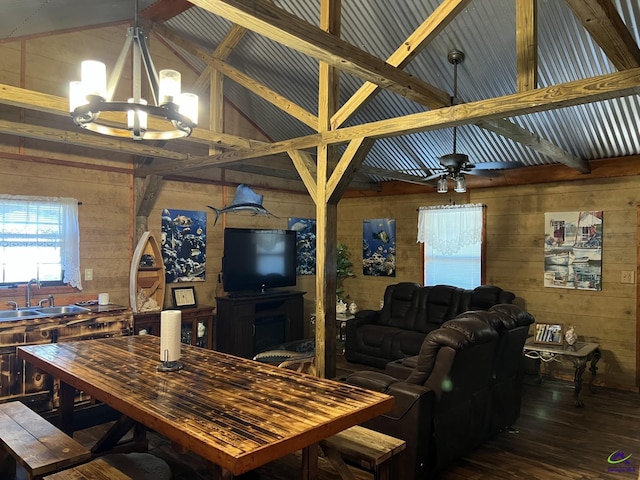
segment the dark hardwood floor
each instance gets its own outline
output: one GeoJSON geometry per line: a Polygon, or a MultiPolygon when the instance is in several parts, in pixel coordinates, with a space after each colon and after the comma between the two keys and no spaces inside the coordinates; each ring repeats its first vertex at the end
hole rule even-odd
{"type": "MultiPolygon", "coordinates": [[[[640,398],[639,393],[602,389],[593,394],[585,387],[583,391],[584,408],[576,408],[573,403],[573,383],[548,378],[540,385],[536,377],[527,375],[524,382],[522,412],[514,433],[502,432],[466,457],[457,461],[437,477],[448,480],[469,479],[585,480],[606,479],[640,479],[640,398]],[[630,456],[627,461],[616,464],[608,463],[608,458],[617,451],[630,456]]],[[[207,462],[192,454],[179,454],[172,447],[170,442],[162,437],[150,432],[150,452],[164,459],[171,467],[174,480],[197,480],[210,478],[207,462]]],[[[299,478],[300,456],[291,455],[240,477],[243,480],[291,480],[299,478]]],[[[320,458],[321,480],[339,480],[339,476],[325,460],[320,458]]],[[[338,376],[366,368],[353,364],[347,364],[341,356],[338,360],[338,376]]],[[[100,426],[76,433],[76,438],[89,442],[102,431],[100,426]]],[[[372,479],[368,473],[354,469],[357,480],[372,479]]]]}

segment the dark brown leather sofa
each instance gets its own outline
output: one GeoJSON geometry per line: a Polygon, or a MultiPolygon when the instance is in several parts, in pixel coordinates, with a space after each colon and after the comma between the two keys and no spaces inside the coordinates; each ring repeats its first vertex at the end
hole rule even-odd
{"type": "Polygon", "coordinates": [[[347,379],[349,383],[395,396],[393,411],[366,422],[364,426],[405,440],[407,445],[399,465],[398,478],[405,480],[429,478],[437,469],[474,448],[483,440],[486,430],[486,415],[489,408],[491,379],[498,337],[498,333],[486,323],[477,319],[449,320],[425,336],[419,353],[417,365],[406,380],[400,380],[380,372],[365,371],[352,373],[347,379]]]}
{"type": "Polygon", "coordinates": [[[422,286],[412,282],[404,282],[387,286],[385,292],[382,310],[364,310],[356,314],[355,318],[347,322],[346,329],[345,356],[347,361],[382,368],[390,361],[410,357],[417,355],[426,336],[429,332],[438,328],[445,322],[468,310],[483,310],[500,303],[512,303],[515,295],[496,286],[484,285],[468,290],[448,285],[422,286]]]}

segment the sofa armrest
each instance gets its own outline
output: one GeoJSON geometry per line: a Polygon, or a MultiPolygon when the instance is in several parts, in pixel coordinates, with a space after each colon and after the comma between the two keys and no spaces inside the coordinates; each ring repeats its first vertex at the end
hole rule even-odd
{"type": "Polygon", "coordinates": [[[380,310],[362,310],[356,313],[355,318],[351,321],[355,321],[355,324],[363,324],[378,323],[380,316],[380,310]]]}
{"type": "Polygon", "coordinates": [[[397,420],[401,418],[414,407],[417,402],[420,402],[421,411],[431,411],[436,399],[435,392],[423,385],[410,384],[393,377],[380,372],[372,371],[360,371],[353,373],[347,377],[347,383],[361,387],[366,389],[388,394],[394,397],[394,406],[392,410],[384,414],[384,416],[397,420]]]}
{"type": "Polygon", "coordinates": [[[372,371],[358,371],[349,375],[346,380],[348,384],[359,386],[366,389],[384,393],[386,393],[390,386],[392,384],[399,381],[398,379],[380,372],[372,371]]]}
{"type": "Polygon", "coordinates": [[[436,395],[434,391],[423,385],[411,384],[403,381],[399,381],[390,385],[386,393],[394,397],[394,406],[392,410],[384,414],[391,418],[400,419],[408,412],[420,401],[420,410],[423,412],[429,412],[428,416],[432,415],[434,406],[436,401],[436,395]]]}
{"type": "Polygon", "coordinates": [[[370,310],[363,310],[356,313],[354,318],[347,321],[345,331],[346,338],[345,347],[345,353],[348,361],[358,361],[351,357],[351,353],[357,352],[356,338],[357,340],[357,331],[361,326],[371,324],[377,324],[380,318],[380,311],[370,310]]]}

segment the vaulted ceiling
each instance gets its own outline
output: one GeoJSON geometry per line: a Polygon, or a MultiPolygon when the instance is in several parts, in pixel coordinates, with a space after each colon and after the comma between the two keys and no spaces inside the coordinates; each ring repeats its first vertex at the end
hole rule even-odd
{"type": "MultiPolygon", "coordinates": [[[[286,175],[246,161],[278,154],[292,159],[290,176],[304,179],[306,173],[313,173],[317,145],[336,145],[347,162],[340,168],[354,170],[352,188],[392,180],[422,184],[442,171],[438,158],[453,151],[453,126],[457,129],[457,151],[467,154],[476,169],[564,165],[580,175],[592,171],[592,160],[620,157],[636,164],[640,153],[640,33],[640,6],[636,0],[406,0],[387,2],[381,0],[190,0],[139,1],[146,31],[161,38],[183,61],[201,75],[194,86],[199,92],[209,92],[212,69],[224,75],[223,95],[273,141],[268,144],[199,128],[181,149],[173,150],[171,143],[141,146],[129,140],[95,140],[95,135],[76,132],[70,120],[54,132],[0,119],[0,132],[129,153],[147,158],[137,171],[141,175],[201,175],[214,165],[266,174],[286,175]],[[320,65],[325,63],[339,70],[338,105],[327,130],[319,125],[320,65]],[[455,48],[466,56],[458,68],[458,96],[452,107],[453,68],[446,55],[455,48]],[[322,10],[339,9],[330,28],[320,28],[322,10]],[[348,154],[355,141],[359,142],[357,156],[348,154]],[[186,153],[192,144],[196,153],[186,153]]],[[[5,6],[0,23],[0,42],[124,21],[132,18],[132,0],[93,1],[79,0],[15,0],[5,6]]],[[[0,103],[68,116],[66,100],[1,84],[0,103]]]]}

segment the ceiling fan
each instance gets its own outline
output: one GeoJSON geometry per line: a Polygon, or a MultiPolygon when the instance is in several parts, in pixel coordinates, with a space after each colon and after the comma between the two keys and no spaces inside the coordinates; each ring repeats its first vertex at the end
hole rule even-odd
{"type": "MultiPolygon", "coordinates": [[[[495,170],[517,168],[524,166],[519,162],[483,162],[478,164],[474,164],[469,161],[468,155],[461,153],[457,153],[456,149],[457,145],[457,127],[453,126],[453,153],[447,154],[438,158],[441,167],[432,170],[434,173],[424,179],[425,183],[438,177],[437,188],[438,193],[447,193],[448,189],[448,179],[453,179],[454,190],[461,193],[466,191],[466,182],[463,174],[471,174],[492,177],[499,175],[495,170]]],[[[464,61],[465,57],[464,53],[458,50],[453,50],[448,53],[447,59],[454,67],[454,91],[451,100],[451,106],[454,105],[457,99],[457,66],[464,61]]]]}

